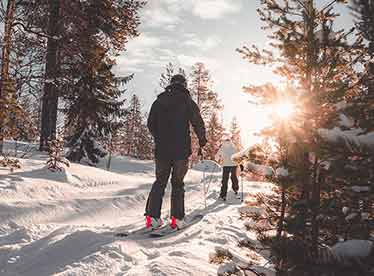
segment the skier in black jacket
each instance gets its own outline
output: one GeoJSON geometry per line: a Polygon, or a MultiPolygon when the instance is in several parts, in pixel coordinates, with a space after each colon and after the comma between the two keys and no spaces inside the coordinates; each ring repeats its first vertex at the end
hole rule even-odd
{"type": "Polygon", "coordinates": [[[155,141],[155,146],[156,180],[153,185],[147,201],[145,213],[146,217],[146,228],[158,229],[162,223],[160,218],[162,202],[168,180],[171,174],[172,191],[171,200],[171,228],[182,228],[184,225],[184,178],[188,170],[188,159],[192,152],[191,147],[190,124],[191,124],[199,140],[199,144],[201,148],[207,143],[204,122],[202,118],[197,104],[193,101],[187,88],[187,83],[184,75],[176,75],[172,77],[170,85],[157,98],[151,108],[148,119],[148,127],[155,141]]]}

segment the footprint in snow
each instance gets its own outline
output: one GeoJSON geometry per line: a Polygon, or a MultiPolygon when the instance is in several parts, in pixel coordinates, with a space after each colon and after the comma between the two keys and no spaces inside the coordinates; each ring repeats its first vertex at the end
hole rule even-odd
{"type": "Polygon", "coordinates": [[[141,249],[142,253],[147,256],[148,259],[150,260],[160,257],[160,252],[157,250],[147,250],[141,249]]]}
{"type": "Polygon", "coordinates": [[[183,251],[173,251],[168,254],[170,256],[175,256],[182,257],[186,256],[187,252],[183,251]]]}
{"type": "Polygon", "coordinates": [[[210,241],[214,243],[217,243],[223,245],[225,245],[227,243],[227,239],[221,238],[208,238],[205,240],[210,241]]]}

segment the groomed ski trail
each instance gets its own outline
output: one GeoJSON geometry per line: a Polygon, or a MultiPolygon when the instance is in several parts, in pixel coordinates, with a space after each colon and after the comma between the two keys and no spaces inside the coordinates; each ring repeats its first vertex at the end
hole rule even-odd
{"type": "MultiPolygon", "coordinates": [[[[44,160],[22,160],[23,168],[21,172],[10,173],[0,169],[0,275],[25,275],[29,276],[58,275],[208,275],[217,275],[218,265],[209,263],[209,256],[217,246],[232,246],[237,244],[240,239],[248,238],[239,213],[240,201],[230,194],[226,203],[217,201],[219,188],[219,173],[212,181],[207,200],[207,208],[204,208],[202,184],[200,183],[202,172],[191,170],[186,177],[186,214],[204,214],[203,220],[186,230],[163,238],[146,239],[141,236],[116,239],[114,233],[136,229],[144,225],[144,209],[145,201],[154,179],[153,162],[132,160],[128,158],[118,158],[114,160],[114,173],[75,164],[63,175],[58,177],[43,169],[44,160]]],[[[254,183],[245,183],[246,192],[267,191],[269,186],[254,183]]],[[[167,217],[170,204],[170,184],[163,205],[163,218],[167,217]]]]}

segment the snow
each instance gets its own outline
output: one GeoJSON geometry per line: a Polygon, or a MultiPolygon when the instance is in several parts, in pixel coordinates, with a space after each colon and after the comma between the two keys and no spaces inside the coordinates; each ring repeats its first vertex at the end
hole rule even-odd
{"type": "Polygon", "coordinates": [[[205,161],[201,161],[195,165],[194,165],[193,169],[197,171],[199,171],[207,173],[216,173],[221,171],[222,170],[221,166],[217,163],[213,161],[209,160],[203,160],[205,161]]]}
{"type": "Polygon", "coordinates": [[[359,215],[356,213],[352,213],[345,217],[346,220],[349,221],[357,217],[359,215]]]}
{"type": "MultiPolygon", "coordinates": [[[[254,238],[253,233],[246,231],[245,220],[240,220],[240,208],[245,206],[230,192],[226,203],[217,201],[220,187],[219,171],[212,179],[211,187],[207,196],[207,206],[205,209],[202,194],[203,172],[197,168],[189,171],[185,182],[187,214],[196,213],[204,213],[204,219],[184,232],[158,239],[148,239],[144,236],[136,236],[125,238],[115,238],[114,233],[136,229],[144,225],[144,207],[148,193],[154,180],[154,168],[153,161],[142,161],[124,157],[113,156],[111,171],[104,170],[107,161],[103,159],[97,168],[72,163],[70,167],[59,173],[53,173],[46,168],[46,156],[34,154],[33,159],[20,159],[22,169],[11,172],[5,169],[0,168],[0,275],[18,276],[23,275],[33,276],[56,275],[65,276],[94,275],[217,275],[221,264],[209,263],[209,256],[218,247],[223,247],[230,251],[236,264],[252,263],[260,270],[267,261],[267,256],[237,246],[240,240],[254,238]],[[256,254],[256,258],[249,257],[256,254]]],[[[253,194],[259,192],[271,192],[272,185],[267,183],[244,182],[245,194],[253,194]]],[[[162,218],[167,219],[170,204],[170,188],[166,191],[162,218]]],[[[201,167],[216,168],[214,163],[202,162],[201,167]]],[[[264,271],[271,275],[271,268],[264,271]]],[[[211,176],[210,172],[206,172],[206,177],[211,176]]]]}
{"type": "Polygon", "coordinates": [[[347,214],[349,211],[350,210],[349,207],[344,206],[342,209],[343,214],[347,214]]]}
{"type": "Polygon", "coordinates": [[[346,101],[344,100],[345,101],[341,101],[335,104],[335,106],[338,111],[344,109],[348,107],[348,105],[346,101]]]}
{"type": "MultiPolygon", "coordinates": [[[[282,167],[277,168],[274,172],[274,170],[271,166],[256,164],[250,161],[246,161],[244,165],[245,169],[260,175],[269,177],[273,176],[280,177],[286,177],[290,174],[286,168],[282,167]]],[[[237,153],[232,156],[232,160],[236,162],[241,162],[242,160],[247,158],[249,153],[251,149],[251,147],[237,153]]],[[[271,155],[270,157],[269,155],[269,160],[273,159],[275,155],[271,155]]]]}
{"type": "Polygon", "coordinates": [[[247,163],[246,161],[245,168],[248,170],[252,172],[254,172],[260,175],[265,176],[270,176],[274,175],[274,171],[273,171],[272,167],[264,165],[260,165],[256,164],[253,163],[248,161],[247,163]]]}
{"type": "Polygon", "coordinates": [[[332,129],[319,129],[318,132],[321,137],[326,140],[332,143],[343,143],[349,150],[354,150],[354,148],[361,148],[365,147],[369,148],[374,149],[374,132],[370,132],[365,134],[360,134],[364,131],[361,129],[356,129],[348,130],[344,131],[336,127],[332,129]]]}
{"type": "Polygon", "coordinates": [[[236,152],[238,153],[233,154],[231,159],[236,162],[240,162],[242,160],[240,159],[246,158],[249,154],[252,148],[253,147],[248,147],[250,148],[243,149],[242,151],[236,152]]]}
{"type": "Polygon", "coordinates": [[[277,168],[275,172],[276,176],[278,176],[287,177],[289,174],[288,170],[283,167],[279,167],[281,168],[277,168]]]}
{"type": "Polygon", "coordinates": [[[45,83],[54,83],[54,79],[45,79],[45,83]]]}
{"type": "Polygon", "coordinates": [[[218,268],[217,275],[221,276],[230,275],[235,274],[233,273],[237,272],[237,268],[235,263],[231,261],[232,262],[225,263],[218,268]]]}
{"type": "Polygon", "coordinates": [[[364,220],[369,220],[370,216],[371,215],[367,212],[362,212],[361,215],[361,219],[364,220]]]}
{"type": "Polygon", "coordinates": [[[370,191],[370,187],[368,186],[353,186],[351,187],[352,191],[353,191],[357,193],[364,192],[368,192],[370,191]]]}
{"type": "Polygon", "coordinates": [[[364,258],[370,255],[371,251],[372,249],[373,251],[373,242],[372,242],[368,240],[348,240],[348,241],[337,243],[339,244],[334,245],[331,249],[334,255],[341,259],[346,258],[364,258]]]}
{"type": "Polygon", "coordinates": [[[354,126],[354,120],[350,118],[343,114],[339,114],[339,125],[342,126],[349,128],[355,127],[354,126]]]}

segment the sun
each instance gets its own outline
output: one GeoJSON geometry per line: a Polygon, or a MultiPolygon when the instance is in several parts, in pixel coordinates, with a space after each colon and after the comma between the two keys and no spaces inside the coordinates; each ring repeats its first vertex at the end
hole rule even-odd
{"type": "Polygon", "coordinates": [[[291,117],[294,113],[295,111],[295,107],[293,103],[285,101],[286,102],[281,102],[276,104],[274,107],[273,112],[275,113],[274,115],[278,117],[280,119],[287,119],[291,117]]]}

